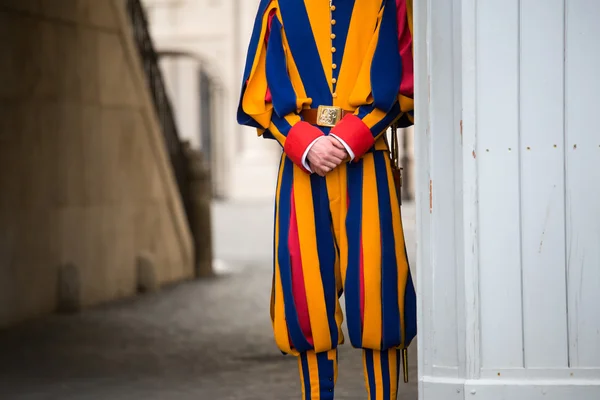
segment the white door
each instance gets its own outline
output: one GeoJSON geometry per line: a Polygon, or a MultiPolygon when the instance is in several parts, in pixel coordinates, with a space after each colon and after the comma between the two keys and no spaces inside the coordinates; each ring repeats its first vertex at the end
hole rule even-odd
{"type": "Polygon", "coordinates": [[[592,0],[454,0],[415,1],[416,127],[418,258],[420,395],[422,399],[600,399],[600,155],[600,129],[597,122],[600,104],[600,2],[592,0]]]}

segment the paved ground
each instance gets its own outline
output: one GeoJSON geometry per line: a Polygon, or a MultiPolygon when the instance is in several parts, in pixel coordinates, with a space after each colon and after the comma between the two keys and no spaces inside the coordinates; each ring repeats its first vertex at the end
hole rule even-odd
{"type": "MultiPolygon", "coordinates": [[[[154,294],[90,310],[76,316],[53,316],[0,333],[0,400],[214,400],[241,400],[300,399],[295,358],[282,356],[273,345],[268,315],[269,287],[271,279],[270,250],[272,211],[267,204],[240,205],[215,205],[215,246],[220,274],[217,278],[178,285],[154,294]]],[[[366,399],[359,351],[345,344],[340,351],[340,375],[336,391],[336,399],[366,399]]],[[[411,385],[401,385],[401,400],[416,400],[416,349],[412,346],[411,385]]],[[[414,255],[414,220],[412,206],[405,210],[409,252],[414,255]]]]}

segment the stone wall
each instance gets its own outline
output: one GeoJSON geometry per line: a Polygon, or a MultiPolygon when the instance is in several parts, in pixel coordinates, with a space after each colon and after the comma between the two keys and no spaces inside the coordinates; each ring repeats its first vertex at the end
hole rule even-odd
{"type": "Polygon", "coordinates": [[[193,273],[191,238],[141,68],[122,0],[0,0],[0,130],[0,327],[57,310],[60,267],[71,264],[80,276],[69,276],[83,307],[135,294],[138,284],[136,261],[142,253],[154,260],[155,274],[159,284],[189,278],[193,273]]]}

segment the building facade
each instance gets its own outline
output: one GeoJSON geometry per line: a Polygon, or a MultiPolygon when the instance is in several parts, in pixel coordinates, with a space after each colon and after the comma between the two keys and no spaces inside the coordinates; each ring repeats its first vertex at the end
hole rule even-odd
{"type": "Polygon", "coordinates": [[[274,141],[258,139],[255,132],[250,128],[238,126],[236,122],[236,113],[242,72],[248,43],[258,4],[258,0],[145,0],[150,26],[157,51],[163,55],[161,62],[182,138],[189,140],[193,147],[201,148],[210,162],[213,175],[213,187],[216,196],[229,199],[270,199],[274,196],[276,174],[280,148],[274,141]]]}

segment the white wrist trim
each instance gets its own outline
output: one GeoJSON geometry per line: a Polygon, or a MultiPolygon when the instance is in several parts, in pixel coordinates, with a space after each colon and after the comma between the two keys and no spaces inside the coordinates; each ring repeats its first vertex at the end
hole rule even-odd
{"type": "Polygon", "coordinates": [[[320,137],[319,137],[312,141],[307,147],[302,157],[302,163],[303,167],[311,173],[313,173],[307,162],[307,157],[308,153],[312,147],[317,141],[323,137],[324,136],[320,137]]]}

